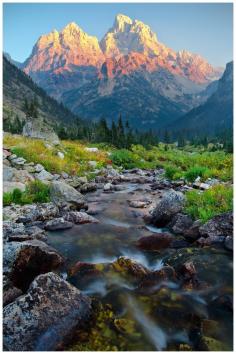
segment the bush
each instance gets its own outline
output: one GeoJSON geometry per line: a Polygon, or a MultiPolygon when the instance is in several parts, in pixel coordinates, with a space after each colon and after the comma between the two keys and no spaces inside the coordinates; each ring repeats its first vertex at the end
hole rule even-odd
{"type": "Polygon", "coordinates": [[[21,200],[23,192],[19,189],[14,189],[12,193],[12,198],[14,203],[17,204],[21,204],[21,200]]]}
{"type": "Polygon", "coordinates": [[[176,179],[180,177],[181,177],[181,175],[180,171],[177,167],[173,166],[167,166],[165,169],[165,174],[166,178],[171,179],[171,180],[176,179]]]}
{"type": "Polygon", "coordinates": [[[118,166],[121,166],[128,169],[131,168],[133,168],[137,166],[136,162],[137,160],[137,158],[135,158],[135,154],[134,154],[130,151],[125,149],[121,149],[113,152],[110,157],[113,163],[118,166]]]}
{"type": "Polygon", "coordinates": [[[202,192],[195,190],[187,192],[186,195],[187,200],[185,208],[186,213],[190,215],[194,219],[199,219],[203,222],[207,221],[216,215],[229,211],[233,209],[233,189],[231,186],[217,185],[206,191],[202,192]]]}
{"type": "Polygon", "coordinates": [[[193,182],[199,175],[199,177],[203,177],[209,170],[208,168],[199,166],[195,166],[188,169],[185,173],[185,177],[188,181],[193,182]]]}
{"type": "Polygon", "coordinates": [[[26,189],[26,196],[32,198],[32,202],[36,203],[40,203],[49,202],[50,198],[50,195],[49,186],[41,182],[36,180],[28,184],[27,188],[26,189]]]}
{"type": "Polygon", "coordinates": [[[49,187],[40,181],[33,181],[28,184],[25,191],[23,193],[22,191],[18,189],[14,189],[13,192],[4,193],[3,198],[3,205],[6,206],[11,204],[12,203],[23,205],[25,204],[40,203],[49,202],[50,200],[49,191],[49,187]]]}

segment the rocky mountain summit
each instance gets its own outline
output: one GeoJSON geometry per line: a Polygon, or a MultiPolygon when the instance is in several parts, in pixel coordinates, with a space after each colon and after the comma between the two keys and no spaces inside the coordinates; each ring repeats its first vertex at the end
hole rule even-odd
{"type": "Polygon", "coordinates": [[[85,118],[97,119],[103,115],[109,120],[116,120],[121,112],[132,124],[142,116],[141,128],[145,129],[162,127],[205,101],[209,96],[199,94],[207,85],[221,76],[222,70],[211,66],[208,62],[199,55],[191,53],[185,50],[176,52],[159,41],[158,37],[149,26],[138,20],[133,20],[127,16],[118,13],[115,19],[114,23],[99,43],[98,39],[85,33],[76,23],[69,23],[60,33],[56,30],[41,36],[35,45],[30,56],[22,65],[23,70],[32,77],[35,82],[42,87],[52,96],[61,101],[75,113],[85,118]],[[134,96],[136,104],[131,100],[134,96]],[[127,105],[125,97],[129,100],[127,105]]]}

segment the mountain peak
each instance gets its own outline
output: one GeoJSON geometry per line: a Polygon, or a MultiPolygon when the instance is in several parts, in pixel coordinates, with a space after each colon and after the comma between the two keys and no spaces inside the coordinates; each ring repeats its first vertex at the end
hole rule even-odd
{"type": "Polygon", "coordinates": [[[115,20],[112,28],[111,31],[118,32],[124,32],[129,31],[130,27],[132,24],[132,19],[125,15],[121,14],[117,14],[115,18],[115,20]]]}
{"type": "Polygon", "coordinates": [[[113,26],[107,33],[103,38],[100,44],[103,51],[108,57],[112,57],[121,55],[125,55],[131,52],[138,52],[143,53],[145,52],[152,55],[157,55],[159,51],[157,38],[155,33],[151,31],[150,27],[141,21],[137,20],[133,20],[127,16],[122,14],[118,14],[115,19],[113,26]]]}
{"type": "Polygon", "coordinates": [[[80,27],[74,22],[71,22],[67,24],[63,29],[61,33],[66,34],[71,34],[69,35],[77,34],[77,33],[82,31],[80,27]]]}

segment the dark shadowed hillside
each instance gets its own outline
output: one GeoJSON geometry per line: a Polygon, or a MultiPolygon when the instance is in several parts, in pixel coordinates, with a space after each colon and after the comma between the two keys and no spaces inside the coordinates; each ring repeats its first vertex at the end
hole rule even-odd
{"type": "Polygon", "coordinates": [[[168,127],[178,133],[183,132],[185,133],[186,137],[207,135],[209,136],[220,135],[224,130],[232,131],[233,121],[233,62],[227,63],[226,69],[221,79],[219,80],[217,89],[204,104],[192,110],[188,113],[174,122],[168,127]]]}
{"type": "Polygon", "coordinates": [[[6,57],[3,57],[3,99],[4,97],[3,112],[4,126],[18,124],[25,121],[26,117],[24,110],[24,103],[27,99],[29,103],[32,100],[36,100],[38,104],[38,108],[39,116],[48,122],[52,122],[54,124],[62,122],[66,124],[74,120],[77,117],[61,104],[54,99],[48,96],[43,89],[39,88],[32,80],[32,79],[14,65],[7,60],[6,57]]]}

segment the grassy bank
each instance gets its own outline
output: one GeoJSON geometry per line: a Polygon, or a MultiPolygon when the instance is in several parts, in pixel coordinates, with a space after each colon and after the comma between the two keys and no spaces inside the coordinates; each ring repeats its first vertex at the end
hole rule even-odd
{"type": "MultiPolygon", "coordinates": [[[[55,173],[67,172],[68,174],[82,176],[86,174],[88,178],[93,177],[93,172],[94,168],[100,169],[111,163],[114,167],[151,169],[162,168],[165,170],[165,177],[171,180],[176,180],[180,178],[184,178],[186,182],[193,182],[199,175],[204,182],[207,178],[217,178],[224,182],[231,182],[233,177],[233,155],[222,150],[210,151],[211,147],[206,148],[202,147],[185,146],[184,148],[179,148],[172,144],[167,145],[161,143],[157,146],[153,146],[147,149],[140,145],[133,145],[130,150],[124,149],[115,149],[114,147],[103,144],[88,145],[84,142],[78,141],[61,141],[60,146],[49,146],[41,140],[35,139],[31,139],[21,136],[6,134],[4,137],[4,146],[8,148],[17,155],[23,157],[29,162],[40,163],[50,172],[55,173]],[[86,151],[87,146],[99,147],[97,152],[86,151]],[[65,154],[63,159],[58,156],[58,152],[65,154]],[[96,161],[96,167],[91,166],[91,161],[96,161]]],[[[233,197],[233,189],[230,185],[218,185],[209,190],[202,193],[194,190],[187,193],[187,200],[185,211],[195,219],[200,219],[204,222],[218,214],[232,209],[233,197]]],[[[38,202],[45,202],[49,200],[48,187],[38,182],[30,183],[24,193],[18,190],[11,193],[4,193],[4,205],[9,205],[12,203],[22,204],[38,202]]]]}

